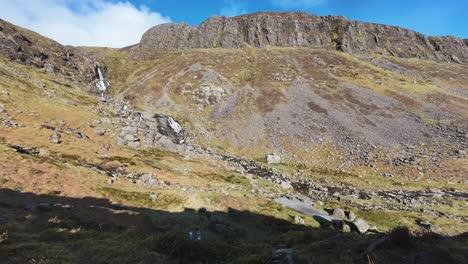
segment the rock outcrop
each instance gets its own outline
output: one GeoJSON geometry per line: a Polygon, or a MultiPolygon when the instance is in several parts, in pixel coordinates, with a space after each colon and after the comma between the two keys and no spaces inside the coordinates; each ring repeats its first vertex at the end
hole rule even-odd
{"type": "Polygon", "coordinates": [[[43,69],[44,72],[64,75],[71,79],[83,82],[87,82],[93,77],[93,59],[87,57],[77,48],[68,46],[64,46],[50,39],[41,36],[36,33],[30,31],[11,24],[5,21],[0,19],[0,56],[25,65],[29,65],[43,69]]]}
{"type": "Polygon", "coordinates": [[[414,31],[397,27],[349,20],[344,17],[328,16],[317,16],[302,12],[290,12],[288,13],[257,13],[229,18],[218,16],[211,17],[199,26],[193,26],[183,23],[158,25],[152,28],[144,34],[139,45],[131,47],[136,57],[141,58],[148,58],[169,50],[181,50],[199,48],[228,48],[232,49],[248,47],[254,47],[261,48],[270,46],[279,47],[317,47],[337,50],[353,54],[363,54],[367,53],[389,55],[399,57],[418,58],[439,61],[468,62],[468,52],[467,41],[454,37],[429,37],[414,31]]]}

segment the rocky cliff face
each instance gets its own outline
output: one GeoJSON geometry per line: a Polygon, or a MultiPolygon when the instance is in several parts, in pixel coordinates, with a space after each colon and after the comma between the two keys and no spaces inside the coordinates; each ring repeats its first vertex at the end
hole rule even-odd
{"type": "Polygon", "coordinates": [[[84,81],[88,81],[93,78],[95,61],[83,55],[76,47],[64,46],[52,40],[46,38],[28,30],[21,28],[0,19],[0,56],[25,65],[28,65],[43,69],[43,71],[61,74],[70,79],[84,81]]]}
{"type": "Polygon", "coordinates": [[[233,48],[254,47],[261,48],[270,46],[279,47],[317,47],[338,50],[354,54],[364,54],[368,53],[388,55],[399,57],[418,58],[439,61],[468,62],[468,48],[462,39],[454,37],[429,37],[411,30],[396,27],[349,20],[343,17],[325,16],[321,17],[301,12],[296,13],[258,13],[229,18],[217,16],[211,17],[199,26],[191,26],[184,23],[172,24],[165,24],[154,27],[144,34],[139,45],[133,47],[135,55],[140,58],[147,58],[168,50],[180,50],[198,48],[233,48]]]}

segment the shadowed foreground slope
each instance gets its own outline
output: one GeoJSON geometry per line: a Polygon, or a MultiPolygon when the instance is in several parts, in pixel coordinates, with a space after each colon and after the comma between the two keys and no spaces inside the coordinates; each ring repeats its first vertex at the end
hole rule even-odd
{"type": "Polygon", "coordinates": [[[395,230],[388,235],[385,242],[375,244],[385,235],[379,234],[366,236],[362,235],[338,233],[332,230],[312,228],[254,213],[234,210],[209,212],[201,209],[197,211],[188,209],[177,213],[113,204],[106,199],[86,198],[74,198],[18,192],[6,189],[0,189],[0,233],[4,234],[0,243],[0,256],[4,263],[185,263],[273,263],[272,251],[281,247],[293,249],[299,263],[366,263],[369,259],[377,263],[467,263],[466,248],[468,236],[465,234],[454,237],[449,237],[428,233],[410,235],[403,229],[395,230]],[[189,231],[201,231],[201,241],[190,240],[187,235],[189,231]]]}

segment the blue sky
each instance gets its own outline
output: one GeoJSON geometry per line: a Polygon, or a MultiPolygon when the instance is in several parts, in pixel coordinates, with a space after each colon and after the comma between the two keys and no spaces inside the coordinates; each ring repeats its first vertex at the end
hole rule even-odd
{"type": "Polygon", "coordinates": [[[428,35],[452,35],[468,39],[468,23],[466,17],[468,13],[468,0],[308,0],[171,0],[14,0],[0,0],[0,18],[33,30],[60,42],[64,44],[75,45],[121,47],[137,43],[144,32],[154,25],[170,22],[186,22],[193,25],[197,25],[212,15],[220,15],[231,16],[261,11],[305,11],[309,13],[320,15],[343,15],[351,19],[399,26],[415,30],[428,35]]]}

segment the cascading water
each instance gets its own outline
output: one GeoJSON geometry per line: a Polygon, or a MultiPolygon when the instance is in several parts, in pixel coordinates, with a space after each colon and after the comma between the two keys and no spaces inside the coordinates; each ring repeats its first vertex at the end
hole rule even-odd
{"type": "Polygon", "coordinates": [[[109,83],[105,80],[103,75],[102,72],[101,68],[98,64],[96,67],[96,70],[98,75],[98,79],[96,83],[96,86],[99,91],[101,94],[101,96],[104,96],[104,94],[107,90],[109,86],[109,83]]]}

